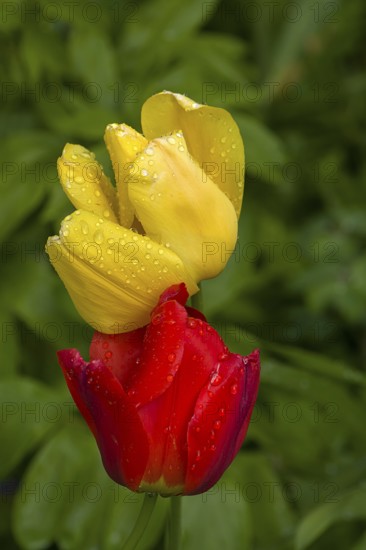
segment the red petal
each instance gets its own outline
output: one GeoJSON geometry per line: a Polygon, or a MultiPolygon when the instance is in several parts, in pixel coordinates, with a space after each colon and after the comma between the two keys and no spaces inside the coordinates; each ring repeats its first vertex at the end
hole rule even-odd
{"type": "Polygon", "coordinates": [[[189,317],[199,319],[205,322],[207,322],[206,317],[198,310],[192,307],[188,306],[186,306],[186,309],[189,317]]]}
{"type": "Polygon", "coordinates": [[[218,481],[223,472],[232,461],[244,438],[255,401],[259,382],[259,370],[258,351],[245,358],[238,355],[231,354],[219,364],[209,384],[202,391],[197,401],[194,413],[188,427],[188,458],[185,494],[196,494],[207,490],[218,481]]]}
{"type": "Polygon", "coordinates": [[[143,338],[146,330],[146,326],[130,332],[118,334],[105,334],[98,332],[94,333],[90,348],[90,359],[94,360],[98,359],[113,372],[123,386],[131,369],[136,368],[136,362],[139,358],[142,350],[142,346],[143,338]]]}
{"type": "Polygon", "coordinates": [[[135,408],[131,403],[118,380],[110,370],[99,361],[93,361],[87,364],[82,373],[82,384],[85,403],[93,418],[96,430],[96,438],[102,457],[104,465],[110,477],[118,483],[122,483],[133,490],[137,490],[145,470],[149,451],[147,438],[140,419],[135,408]]]}
{"type": "Polygon", "coordinates": [[[169,464],[180,464],[183,478],[185,478],[188,457],[187,452],[187,427],[194,412],[195,406],[203,387],[207,386],[226,348],[218,333],[208,324],[199,320],[190,318],[187,322],[186,339],[186,344],[182,364],[173,388],[174,398],[172,409],[164,460],[164,476],[169,484],[171,473],[169,464]]]}
{"type": "Polygon", "coordinates": [[[93,418],[87,406],[84,401],[82,394],[81,378],[82,372],[87,363],[82,358],[78,350],[74,349],[67,349],[57,352],[58,359],[70,392],[72,397],[80,412],[86,421],[93,434],[95,435],[96,429],[93,418]]]}
{"type": "Polygon", "coordinates": [[[185,305],[188,299],[189,295],[185,283],[181,283],[179,284],[171,286],[162,293],[159,299],[158,305],[162,304],[168,301],[172,300],[176,301],[182,305],[185,305]]]}
{"type": "Polygon", "coordinates": [[[58,351],[58,358],[71,394],[76,404],[95,436],[100,450],[105,467],[110,476],[118,483],[124,484],[132,489],[137,489],[145,469],[149,450],[147,438],[141,422],[134,407],[129,401],[120,383],[111,371],[98,360],[93,361],[89,364],[84,361],[76,349],[58,351]]]}
{"type": "Polygon", "coordinates": [[[183,357],[185,332],[187,316],[185,308],[176,301],[171,300],[162,303],[154,309],[151,318],[151,323],[147,326],[143,344],[143,349],[138,366],[132,372],[126,383],[128,394],[137,406],[145,404],[155,399],[165,392],[172,383],[183,357]]]}
{"type": "Polygon", "coordinates": [[[178,372],[170,388],[156,400],[139,409],[140,416],[147,431],[152,451],[149,460],[149,471],[145,479],[150,483],[155,483],[163,474],[167,487],[184,486],[187,464],[187,426],[194,412],[195,405],[203,387],[207,385],[211,375],[226,348],[220,337],[208,324],[196,319],[187,319],[184,353],[178,372]]]}

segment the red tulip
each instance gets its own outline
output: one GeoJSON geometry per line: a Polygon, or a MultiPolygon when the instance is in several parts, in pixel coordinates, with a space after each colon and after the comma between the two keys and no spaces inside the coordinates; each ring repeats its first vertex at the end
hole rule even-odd
{"type": "Polygon", "coordinates": [[[162,295],[158,304],[151,313],[151,324],[128,333],[113,335],[95,333],[90,348],[90,362],[86,363],[75,348],[58,352],[59,360],[72,396],[96,438],[106,470],[113,480],[135,491],[157,492],[163,495],[194,494],[204,492],[214,485],[239,451],[246,433],[258,390],[260,365],[258,349],[245,357],[230,353],[217,333],[197,310],[184,306],[188,297],[185,284],[171,286],[162,295]]]}

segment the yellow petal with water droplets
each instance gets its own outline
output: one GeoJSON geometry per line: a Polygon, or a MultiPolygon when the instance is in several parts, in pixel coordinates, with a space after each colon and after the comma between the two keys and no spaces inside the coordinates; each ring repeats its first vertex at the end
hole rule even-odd
{"type": "Polygon", "coordinates": [[[150,238],[163,244],[169,243],[171,248],[183,261],[194,281],[214,277],[223,270],[230,255],[235,246],[237,237],[237,217],[232,203],[202,170],[187,151],[187,146],[182,133],[177,132],[165,137],[153,140],[149,144],[147,149],[137,156],[135,163],[138,169],[132,172],[129,182],[129,196],[138,217],[150,238]]]}
{"type": "Polygon", "coordinates": [[[80,145],[66,144],[63,151],[62,155],[58,160],[57,164],[59,176],[62,186],[66,194],[74,206],[78,209],[84,209],[95,214],[115,222],[117,222],[118,204],[115,190],[108,177],[104,174],[102,166],[95,159],[95,155],[80,145]]]}
{"type": "Polygon", "coordinates": [[[104,137],[105,141],[112,163],[115,176],[118,194],[120,224],[130,229],[134,219],[134,210],[130,202],[127,189],[126,178],[130,172],[130,166],[133,162],[137,154],[142,151],[147,144],[147,140],[140,134],[132,128],[125,124],[118,124],[114,123],[107,126],[104,137]]]}
{"type": "Polygon", "coordinates": [[[158,301],[160,295],[169,285],[185,282],[191,295],[199,290],[188,274],[181,259],[172,251],[126,228],[85,211],[77,211],[63,220],[59,236],[50,237],[46,246],[51,262],[65,285],[77,309],[86,322],[101,332],[108,333],[127,332],[150,322],[150,312],[158,301]]]}
{"type": "Polygon", "coordinates": [[[223,109],[199,104],[185,96],[166,91],[150,97],[143,105],[141,117],[143,133],[148,140],[163,136],[178,130],[182,130],[190,153],[211,178],[229,198],[233,204],[238,217],[240,213],[244,188],[244,146],[238,127],[229,112],[223,109]]]}

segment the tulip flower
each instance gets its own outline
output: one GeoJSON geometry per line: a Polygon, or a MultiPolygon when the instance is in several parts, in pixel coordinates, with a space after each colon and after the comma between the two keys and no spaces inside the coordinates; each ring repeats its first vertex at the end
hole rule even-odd
{"type": "Polygon", "coordinates": [[[85,362],[76,349],[62,350],[58,355],[68,386],[77,406],[87,422],[97,441],[105,468],[112,479],[134,491],[159,493],[164,496],[181,494],[190,495],[204,492],[214,485],[232,461],[242,445],[256,398],[259,380],[259,354],[258,349],[245,357],[230,353],[217,333],[197,310],[184,306],[189,295],[184,283],[170,287],[164,292],[151,314],[149,325],[127,333],[112,335],[95,333],[90,348],[90,362],[85,362]]]}
{"type": "Polygon", "coordinates": [[[78,311],[87,322],[103,333],[127,332],[148,324],[150,311],[156,306],[160,295],[169,286],[184,282],[191,296],[198,291],[198,281],[216,276],[223,269],[237,238],[237,223],[243,196],[244,149],[238,128],[230,114],[223,109],[200,105],[179,94],[164,92],[148,99],[142,107],[142,135],[125,124],[111,124],[106,127],[105,140],[112,162],[116,183],[115,188],[91,152],[79,145],[67,144],[57,165],[63,189],[77,210],[63,220],[59,235],[49,238],[46,248],[52,263],[65,285],[78,311]],[[223,246],[225,250],[226,262],[218,251],[223,246]]]}

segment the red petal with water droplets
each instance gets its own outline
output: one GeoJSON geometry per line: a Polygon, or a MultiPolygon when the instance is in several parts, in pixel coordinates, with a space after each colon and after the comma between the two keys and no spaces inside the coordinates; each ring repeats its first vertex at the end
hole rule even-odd
{"type": "Polygon", "coordinates": [[[170,388],[158,399],[139,409],[140,416],[147,431],[150,441],[151,455],[149,459],[149,474],[143,478],[147,483],[155,483],[163,474],[167,487],[175,487],[184,485],[187,462],[187,426],[192,417],[197,400],[203,387],[207,385],[218,363],[219,359],[224,353],[226,348],[219,335],[207,324],[198,319],[188,318],[186,323],[184,352],[180,367],[170,388]]]}
{"type": "Polygon", "coordinates": [[[184,340],[187,316],[185,308],[176,301],[170,300],[159,304],[153,311],[151,317],[151,322],[146,328],[143,344],[143,349],[139,363],[126,381],[126,388],[129,396],[137,406],[141,406],[155,399],[165,392],[172,383],[182,360],[185,340],[184,340]]]}
{"type": "Polygon", "coordinates": [[[106,470],[112,479],[119,483],[127,486],[133,490],[137,490],[146,467],[149,450],[148,443],[144,428],[135,408],[128,398],[120,383],[113,373],[99,361],[92,361],[82,370],[82,385],[85,402],[93,418],[96,430],[96,438],[106,470]]]}
{"type": "Polygon", "coordinates": [[[86,364],[76,349],[58,351],[58,358],[71,394],[76,404],[96,438],[102,457],[104,465],[109,475],[118,483],[123,484],[137,490],[145,469],[149,450],[146,434],[135,408],[130,402],[118,380],[111,371],[99,359],[86,364]]]}
{"type": "Polygon", "coordinates": [[[57,354],[58,360],[63,372],[67,384],[72,397],[74,399],[75,403],[94,435],[96,432],[95,424],[92,416],[88,408],[85,403],[82,393],[81,378],[82,372],[86,365],[86,363],[81,356],[78,350],[74,349],[65,349],[67,350],[58,351],[57,354]]]}
{"type": "Polygon", "coordinates": [[[259,382],[259,365],[258,354],[254,352],[254,358],[246,362],[251,356],[245,358],[238,355],[231,354],[221,362],[209,384],[202,391],[197,401],[194,414],[188,426],[188,455],[187,474],[185,484],[185,494],[197,494],[205,491],[215,484],[233,459],[238,449],[239,439],[241,444],[244,437],[255,401],[259,382]]]}
{"type": "Polygon", "coordinates": [[[179,303],[184,306],[188,300],[189,294],[186,287],[185,283],[179,283],[181,284],[173,285],[166,289],[161,295],[159,299],[158,305],[159,305],[168,301],[173,300],[177,301],[179,303]]]}
{"type": "Polygon", "coordinates": [[[124,386],[131,369],[136,368],[136,363],[141,355],[143,339],[146,331],[146,327],[144,327],[130,332],[118,334],[105,334],[98,332],[94,333],[90,348],[90,359],[94,360],[98,359],[113,372],[120,382],[124,386]]]}
{"type": "Polygon", "coordinates": [[[198,310],[192,307],[188,306],[186,306],[186,310],[188,314],[189,317],[202,320],[202,321],[207,322],[207,320],[205,316],[198,310]]]}
{"type": "Polygon", "coordinates": [[[187,320],[186,343],[182,363],[172,389],[174,399],[172,406],[170,428],[165,451],[163,473],[168,484],[172,483],[172,472],[169,468],[170,464],[178,464],[184,478],[188,460],[187,449],[187,428],[194,412],[195,406],[203,387],[207,386],[214,373],[220,358],[226,349],[224,344],[217,332],[213,330],[211,326],[200,320],[190,318],[187,320]]]}

